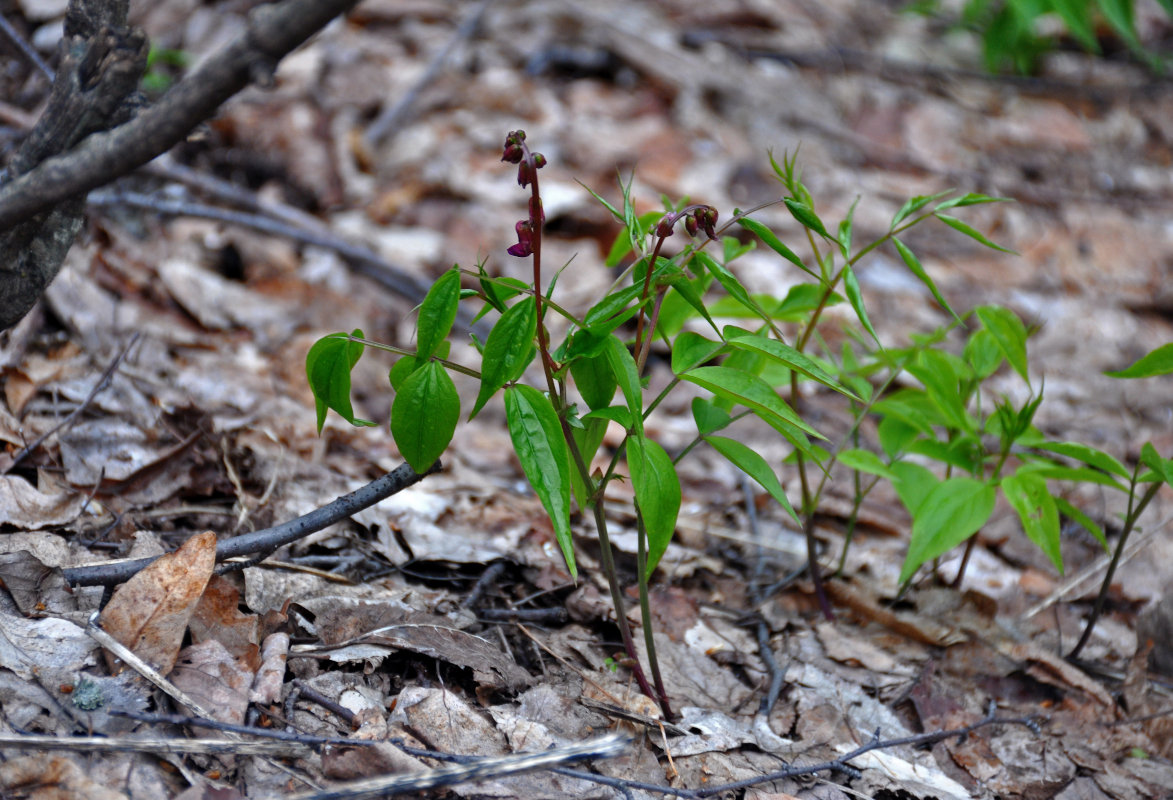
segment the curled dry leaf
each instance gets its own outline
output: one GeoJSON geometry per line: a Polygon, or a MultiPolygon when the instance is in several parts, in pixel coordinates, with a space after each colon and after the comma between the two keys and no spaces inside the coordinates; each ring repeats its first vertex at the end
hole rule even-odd
{"type": "MultiPolygon", "coordinates": [[[[130,579],[117,590],[101,616],[102,628],[166,675],[174,666],[188,623],[211,576],[215,560],[216,538],[215,532],[207,531],[191,538],[173,553],[163,556],[130,579]]],[[[112,672],[121,671],[121,662],[107,652],[107,659],[112,672]]]]}
{"type": "Polygon", "coordinates": [[[36,530],[46,527],[64,525],[78,518],[86,498],[77,492],[42,493],[23,478],[15,475],[0,476],[0,525],[10,525],[27,530],[36,530]]]}
{"type": "Polygon", "coordinates": [[[218,721],[236,724],[242,724],[249,700],[249,689],[253,682],[253,673],[218,641],[213,639],[185,648],[181,653],[169,677],[174,684],[203,707],[210,710],[218,721]]]}

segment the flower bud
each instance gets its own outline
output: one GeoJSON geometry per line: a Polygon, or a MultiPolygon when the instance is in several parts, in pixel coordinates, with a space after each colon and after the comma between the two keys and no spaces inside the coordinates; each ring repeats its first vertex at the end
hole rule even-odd
{"type": "Polygon", "coordinates": [[[696,236],[698,232],[699,228],[697,220],[695,217],[690,215],[685,218],[684,222],[687,233],[691,236],[696,236]]]}
{"type": "Polygon", "coordinates": [[[518,243],[508,248],[507,252],[511,255],[519,257],[526,257],[532,255],[533,251],[533,229],[529,220],[521,220],[516,223],[515,228],[518,238],[518,243]]]}
{"type": "Polygon", "coordinates": [[[532,158],[533,164],[535,169],[539,169],[545,166],[547,162],[545,157],[540,153],[533,153],[532,158]]]}
{"type": "Polygon", "coordinates": [[[673,235],[676,218],[675,214],[666,214],[661,219],[656,228],[656,235],[660,238],[667,238],[673,235]]]}

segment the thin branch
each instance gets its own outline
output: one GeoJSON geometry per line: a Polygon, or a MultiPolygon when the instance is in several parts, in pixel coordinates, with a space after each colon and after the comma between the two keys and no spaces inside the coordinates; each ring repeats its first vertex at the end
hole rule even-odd
{"type": "Polygon", "coordinates": [[[507,777],[531,771],[556,767],[569,763],[595,758],[605,758],[619,755],[629,741],[625,737],[617,734],[586,742],[539,752],[493,758],[482,758],[470,763],[450,766],[415,774],[382,777],[349,782],[325,791],[293,795],[290,800],[364,800],[414,792],[471,781],[507,777]]]}
{"type": "Polygon", "coordinates": [[[0,187],[0,229],[6,229],[72,197],[77,197],[142,165],[184,139],[198,125],[213,115],[220,105],[256,79],[270,80],[279,60],[336,17],[356,4],[357,0],[285,0],[281,3],[260,5],[251,12],[246,29],[175,86],[156,103],[130,121],[111,130],[89,136],[69,152],[47,159],[31,170],[0,187]]]}
{"type": "Polygon", "coordinates": [[[324,737],[275,729],[229,723],[203,717],[142,712],[130,710],[110,709],[109,714],[151,724],[157,724],[204,728],[281,741],[295,742],[312,747],[320,745],[359,746],[375,746],[378,741],[337,737],[324,737]]]}
{"type": "Polygon", "coordinates": [[[0,749],[65,750],[79,752],[136,752],[156,754],[218,754],[255,755],[302,758],[312,755],[311,747],[301,742],[276,740],[245,742],[234,739],[207,739],[116,737],[78,737],[27,734],[23,735],[0,735],[0,749]]]}
{"type": "Polygon", "coordinates": [[[71,425],[81,413],[89,407],[99,393],[107,387],[120,364],[140,337],[142,333],[135,333],[127,344],[105,370],[87,396],[67,417],[51,428],[43,433],[17,453],[13,460],[0,474],[7,474],[32,452],[51,436],[71,425]]]}
{"type": "MultiPolygon", "coordinates": [[[[239,556],[272,552],[278,548],[344,519],[414,484],[427,475],[439,470],[442,464],[438,461],[426,473],[418,474],[407,463],[351,493],[343,496],[322,507],[293,520],[274,527],[224,540],[218,544],[216,554],[217,561],[239,556]]],[[[66,581],[72,586],[100,585],[111,586],[125,581],[155,560],[155,557],[134,560],[67,568],[63,570],[66,581]]]]}
{"type": "Polygon", "coordinates": [[[397,127],[405,120],[407,113],[427,85],[434,81],[458,45],[475,33],[486,10],[493,0],[482,0],[465,18],[442,48],[429,63],[422,74],[411,87],[400,99],[380,113],[364,134],[364,144],[369,148],[377,147],[397,127]]]}
{"type": "Polygon", "coordinates": [[[6,17],[0,14],[0,30],[31,64],[41,72],[51,82],[55,80],[55,73],[40,56],[35,49],[8,21],[6,17]]]}

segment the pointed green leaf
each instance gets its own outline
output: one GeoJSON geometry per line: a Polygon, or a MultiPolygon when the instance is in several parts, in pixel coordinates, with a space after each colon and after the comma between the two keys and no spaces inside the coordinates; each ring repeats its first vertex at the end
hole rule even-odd
{"type": "Polygon", "coordinates": [[[891,481],[895,481],[899,479],[897,474],[874,453],[861,449],[848,449],[839,452],[836,457],[839,462],[850,469],[886,478],[891,481]]]}
{"type": "Polygon", "coordinates": [[[858,195],[853,202],[845,219],[840,222],[837,239],[841,253],[846,261],[851,259],[850,255],[852,243],[854,214],[859,201],[858,195]]]}
{"type": "Polygon", "coordinates": [[[939,220],[961,233],[990,248],[1004,252],[1013,254],[1017,254],[1015,251],[998,245],[968,224],[957,218],[943,213],[933,213],[939,220]]]}
{"type": "Polygon", "coordinates": [[[636,436],[628,439],[626,453],[637,505],[647,533],[648,545],[645,578],[650,578],[663,555],[674,533],[682,498],[679,480],[671,459],[658,443],[636,436]]]}
{"type": "Polygon", "coordinates": [[[989,330],[983,327],[973,331],[966,344],[963,356],[974,372],[976,378],[983,380],[994,373],[1002,363],[1004,356],[1001,348],[989,330]]]}
{"type": "Polygon", "coordinates": [[[523,385],[515,385],[506,389],[504,395],[507,423],[513,445],[524,472],[551,519],[557,541],[561,549],[572,578],[577,577],[572,535],[569,524],[571,484],[570,477],[569,450],[556,413],[549,400],[534,388],[523,385]]]}
{"type": "Polygon", "coordinates": [[[890,465],[890,469],[894,472],[897,478],[893,485],[902,503],[914,518],[918,511],[932,491],[941,481],[926,467],[909,462],[899,461],[890,465]]]}
{"type": "Polygon", "coordinates": [[[534,297],[525,297],[508,309],[491,330],[486,343],[482,364],[482,378],[479,393],[469,418],[474,418],[493,395],[506,384],[519,378],[535,354],[534,340],[537,324],[534,297]]]}
{"type": "Polygon", "coordinates": [[[916,255],[901,241],[894,237],[892,240],[902,259],[911,272],[928,288],[939,305],[960,322],[960,318],[944,298],[935,283],[927,273],[916,255]]]}
{"type": "Polygon", "coordinates": [[[746,445],[733,439],[717,436],[704,436],[705,440],[720,454],[755,481],[773,497],[791,517],[800,528],[803,524],[787,497],[773,470],[760,454],[746,445]]]}
{"type": "Polygon", "coordinates": [[[394,400],[391,415],[391,432],[402,455],[415,471],[422,474],[433,465],[450,442],[459,418],[459,397],[454,384],[442,366],[437,361],[428,361],[405,381],[394,400]]]}
{"type": "Polygon", "coordinates": [[[442,341],[446,339],[456,318],[460,294],[460,273],[456,268],[443,274],[431,287],[421,305],[419,315],[417,341],[417,357],[424,360],[435,354],[442,341]]]}
{"type": "Polygon", "coordinates": [[[734,274],[705,253],[699,252],[695,256],[696,260],[710,272],[730,296],[750,310],[756,315],[766,321],[770,321],[770,317],[763,309],[749,294],[734,274]]]}
{"type": "Polygon", "coordinates": [[[715,357],[725,346],[723,342],[714,342],[699,334],[689,331],[685,331],[679,335],[673,343],[671,363],[673,373],[678,374],[701,365],[715,357]]]}
{"type": "Polygon", "coordinates": [[[306,375],[315,399],[318,433],[322,430],[328,409],[332,409],[351,424],[358,426],[372,426],[378,423],[355,417],[350,397],[351,383],[351,371],[363,353],[364,345],[351,340],[350,336],[363,339],[362,329],[356,329],[353,334],[339,333],[331,334],[321,338],[308,351],[306,359],[306,375]]]}
{"type": "Polygon", "coordinates": [[[789,368],[799,372],[811,379],[861,403],[861,398],[846,388],[814,361],[796,349],[780,341],[758,334],[729,337],[728,344],[735,348],[757,352],[789,368]]]}
{"type": "Polygon", "coordinates": [[[1143,378],[1173,373],[1173,343],[1168,343],[1157,348],[1147,354],[1125,369],[1117,371],[1106,371],[1105,375],[1115,378],[1143,378]]]}
{"type": "Polygon", "coordinates": [[[397,392],[401,389],[403,384],[412,373],[414,373],[421,363],[419,359],[414,356],[403,356],[395,362],[389,372],[389,382],[393,390],[397,392]]]}
{"type": "Polygon", "coordinates": [[[1002,481],[1002,490],[1007,500],[1019,515],[1025,533],[1035,544],[1039,546],[1062,574],[1063,568],[1060,547],[1060,533],[1058,509],[1052,496],[1047,489],[1046,480],[1035,472],[1013,474],[1002,481]]]}
{"type": "Polygon", "coordinates": [[[928,493],[914,513],[914,521],[908,553],[899,578],[901,583],[910,579],[919,567],[927,561],[943,554],[975,534],[989,518],[993,511],[996,497],[995,489],[981,481],[966,477],[954,477],[940,482],[928,493]]]}
{"type": "MultiPolygon", "coordinates": [[[[589,467],[597,452],[605,435],[609,422],[604,418],[582,419],[583,427],[572,427],[571,430],[585,464],[589,467]]],[[[574,497],[580,509],[585,509],[590,501],[590,493],[577,469],[572,466],[569,472],[574,497]]]]}
{"type": "Polygon", "coordinates": [[[710,434],[727,427],[732,421],[731,415],[724,409],[717,407],[712,401],[697,396],[691,402],[691,408],[697,429],[702,436],[710,434]]]}
{"type": "Polygon", "coordinates": [[[783,202],[797,221],[805,227],[815,232],[827,240],[832,238],[815,212],[810,206],[790,198],[784,198],[783,202]]]}
{"type": "Polygon", "coordinates": [[[1065,499],[1056,496],[1054,500],[1060,512],[1078,524],[1095,537],[1106,553],[1110,553],[1111,549],[1102,528],[1097,523],[1065,499]]]}
{"type": "Polygon", "coordinates": [[[1015,370],[1029,385],[1030,381],[1028,373],[1026,344],[1027,338],[1027,331],[1019,317],[1011,310],[998,306],[989,305],[976,308],[975,311],[985,328],[995,339],[1008,361],[1015,370]]]}
{"type": "Polygon", "coordinates": [[[950,189],[930,196],[915,196],[906,201],[894,216],[890,226],[890,231],[895,229],[898,225],[908,217],[916,213],[929,204],[949,194],[954,190],[950,189]]]}
{"type": "Polygon", "coordinates": [[[1150,442],[1146,442],[1142,447],[1140,460],[1142,464],[1148,467],[1167,484],[1173,487],[1173,459],[1164,459],[1150,442]]]}
{"type": "Polygon", "coordinates": [[[1071,442],[1058,442],[1048,441],[1043,443],[1035,445],[1034,449],[1042,450],[1063,455],[1127,480],[1130,478],[1130,473],[1116,458],[1105,452],[1081,443],[1071,442]]]}
{"type": "Polygon", "coordinates": [[[746,406],[781,433],[793,444],[801,450],[809,450],[809,444],[805,439],[805,434],[821,439],[825,438],[798,416],[769,385],[755,375],[725,366],[697,367],[684,373],[680,377],[704,388],[723,398],[746,406]]]}
{"type": "Polygon", "coordinates": [[[629,411],[632,417],[632,422],[638,435],[643,434],[642,405],[642,387],[637,366],[629,350],[616,336],[610,335],[607,341],[607,346],[604,352],[613,374],[622,392],[629,411]]]}
{"type": "Polygon", "coordinates": [[[876,343],[882,347],[880,341],[867,313],[858,279],[852,267],[848,265],[843,268],[844,289],[848,299],[854,310],[860,322],[876,343]]]}
{"type": "Polygon", "coordinates": [[[594,409],[609,406],[617,387],[617,382],[605,355],[601,354],[586,358],[579,358],[570,363],[570,372],[574,379],[576,387],[590,409],[594,409]]]}
{"type": "Polygon", "coordinates": [[[805,265],[801,258],[788,247],[765,225],[748,217],[741,217],[736,220],[738,224],[752,233],[768,247],[786,260],[814,277],[815,273],[805,265]]]}

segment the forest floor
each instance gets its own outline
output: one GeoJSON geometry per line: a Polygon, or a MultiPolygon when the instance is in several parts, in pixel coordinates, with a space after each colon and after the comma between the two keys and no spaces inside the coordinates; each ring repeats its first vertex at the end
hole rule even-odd
{"type": "MultiPolygon", "coordinates": [[[[982,531],[959,590],[949,587],[960,552],[896,600],[910,521],[893,493],[866,501],[841,576],[829,583],[837,619],[824,621],[805,578],[786,584],[755,605],[751,582],[776,583],[805,564],[805,542],[779,507],[746,488],[732,468],[700,449],[681,465],[684,499],[676,536],[652,585],[656,639],[679,728],[662,729],[625,668],[589,518],[576,521],[581,579],[571,582],[543,511],[514,458],[499,400],[458,430],[441,472],[214,585],[218,610],[205,598],[169,677],[222,717],[366,743],[270,756],[59,751],[31,762],[9,736],[97,734],[175,742],[214,731],[112,717],[114,708],[161,713],[167,706],[135,681],[112,678],[84,629],[102,589],[67,590],[55,568],[158,554],[189,540],[198,560],[213,530],[221,539],[289,521],[371,481],[401,463],[386,426],[353,429],[332,414],[320,436],[304,371],[306,350],[322,334],[361,328],[369,338],[412,348],[419,289],[454,264],[525,279],[530,262],[505,255],[527,200],[500,154],[506,132],[520,128],[549,162],[542,175],[547,217],[546,264],[570,263],[556,286],[559,305],[582,313],[617,276],[602,263],[619,229],[584,186],[617,203],[621,175],[645,211],[682,196],[731,212],[780,197],[767,154],[795,153],[822,218],[839,221],[856,200],[856,241],[881,235],[905,199],[953,188],[1014,199],[958,213],[1014,254],[989,251],[941,226],[920,226],[907,239],[954,308],[1002,303],[1039,328],[1030,343],[1031,375],[1046,392],[1035,423],[1051,437],[1094,445],[1133,466],[1145,441],[1173,455],[1173,389],[1168,378],[1123,382],[1103,376],[1173,339],[1173,84],[1121,59],[1057,52],[1036,80],[984,75],[974,39],[890,3],[781,1],[367,0],[281,64],[272,87],[248,89],[162,163],[91,197],[91,219],[41,306],[1,340],[0,575],[0,795],[53,784],[68,798],[281,797],[355,779],[438,766],[384,743],[395,737],[432,752],[497,756],[584,741],[616,728],[634,738],[622,755],[577,767],[625,781],[696,791],[836,758],[869,741],[964,727],[995,713],[1038,725],[998,724],[922,747],[894,745],[851,761],[860,772],[788,778],[722,792],[722,797],[1135,799],[1173,796],[1173,677],[1148,670],[1138,623],[1173,587],[1173,495],[1159,494],[1134,535],[1080,667],[1063,660],[1081,632],[1107,566],[1104,550],[1078,530],[1063,537],[1063,574],[1023,535],[1014,512],[1001,506],[982,531]],[[761,710],[772,672],[754,635],[759,622],[784,683],[776,704],[761,710]],[[370,249],[396,270],[344,257],[336,240],[370,249]],[[247,214],[279,221],[287,231],[256,231],[247,214]],[[460,22],[484,9],[479,25],[458,38],[460,22]],[[99,703],[70,695],[96,685],[99,703]],[[160,213],[165,199],[193,213],[160,213]]],[[[947,314],[885,247],[860,264],[859,278],[882,343],[897,347],[949,323],[947,314]]],[[[163,0],[131,9],[155,44],[200,59],[237,30],[249,3],[163,0]]],[[[423,796],[554,798],[656,797],[653,790],[542,771],[423,792],[423,796]]],[[[3,136],[10,143],[36,114],[48,83],[15,56],[5,56],[3,136]]],[[[368,350],[354,373],[356,415],[385,421],[392,399],[384,354],[368,350]]],[[[830,567],[842,552],[852,487],[838,480],[820,511],[818,535],[830,567]]],[[[751,290],[780,294],[800,278],[760,248],[736,263],[751,290]]],[[[695,435],[685,395],[659,408],[647,427],[673,453],[695,435]]],[[[1083,487],[1068,497],[1118,541],[1122,497],[1083,487]]],[[[798,407],[819,430],[844,431],[849,412],[828,393],[810,392],[798,407]]],[[[635,536],[630,504],[611,504],[621,571],[633,576],[635,536]]],[[[52,4],[21,0],[13,20],[40,42],[55,25],[52,4]]],[[[776,464],[793,498],[798,480],[781,449],[750,424],[735,431],[776,464]]],[[[1140,2],[1141,35],[1169,50],[1173,30],[1140,2]]],[[[1030,389],[1009,369],[993,378],[990,394],[1025,401],[1030,389]]],[[[800,251],[799,228],[783,209],[758,215],[800,251]]],[[[838,347],[845,318],[830,316],[820,333],[838,347]]],[[[671,365],[654,356],[650,380],[663,384],[671,365]]]]}

